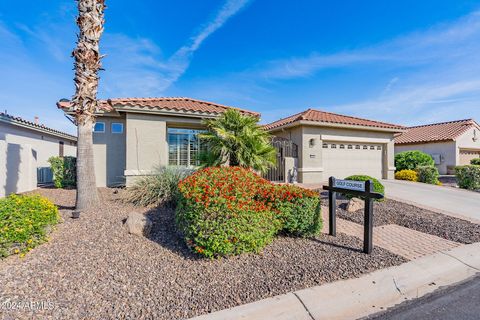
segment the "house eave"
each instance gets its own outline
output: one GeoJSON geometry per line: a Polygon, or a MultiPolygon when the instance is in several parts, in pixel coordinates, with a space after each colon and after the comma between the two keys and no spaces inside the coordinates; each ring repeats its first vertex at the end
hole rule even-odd
{"type": "Polygon", "coordinates": [[[76,143],[77,142],[77,138],[75,136],[64,133],[51,130],[37,126],[30,125],[14,119],[8,119],[1,117],[0,118],[0,122],[12,125],[34,131],[44,134],[53,136],[65,139],[76,143]]]}
{"type": "Polygon", "coordinates": [[[306,126],[311,126],[324,127],[337,128],[357,130],[363,130],[383,132],[400,133],[404,132],[408,129],[394,128],[386,128],[370,126],[356,125],[343,124],[327,122],[323,122],[303,120],[298,120],[275,128],[267,129],[268,132],[274,132],[289,128],[305,125],[306,126]]]}

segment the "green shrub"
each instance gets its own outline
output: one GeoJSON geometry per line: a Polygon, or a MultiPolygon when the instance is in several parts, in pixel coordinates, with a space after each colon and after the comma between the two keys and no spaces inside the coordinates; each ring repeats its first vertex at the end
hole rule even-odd
{"type": "Polygon", "coordinates": [[[200,254],[209,257],[234,255],[249,252],[258,252],[266,245],[271,242],[278,232],[283,231],[288,234],[303,236],[316,234],[321,230],[320,203],[319,195],[312,191],[296,187],[275,185],[262,178],[250,170],[238,167],[211,167],[196,172],[179,183],[180,194],[176,214],[177,227],[184,235],[187,245],[200,254]]]}
{"type": "MultiPolygon", "coordinates": [[[[362,181],[366,181],[370,180],[373,181],[374,191],[374,192],[382,194],[384,194],[384,187],[382,183],[377,179],[370,176],[364,175],[351,175],[353,176],[346,177],[345,180],[362,181]]],[[[352,198],[353,196],[345,194],[346,198],[352,198]]],[[[374,201],[383,201],[383,199],[377,199],[374,201]]],[[[362,198],[364,197],[359,197],[362,198]]]]}
{"type": "Polygon", "coordinates": [[[395,173],[395,179],[398,180],[402,180],[411,181],[415,182],[418,181],[418,175],[416,171],[412,170],[402,170],[395,173]]]}
{"type": "Polygon", "coordinates": [[[178,183],[192,173],[193,170],[177,167],[164,167],[156,170],[155,175],[141,177],[135,181],[133,185],[127,189],[126,200],[138,206],[156,206],[164,204],[170,204],[176,202],[178,195],[178,183]]]}
{"type": "Polygon", "coordinates": [[[53,175],[53,181],[56,188],[70,188],[76,186],[76,158],[70,156],[60,157],[51,157],[48,159],[53,175]]]}
{"type": "Polygon", "coordinates": [[[472,164],[470,165],[480,165],[480,158],[474,158],[476,159],[472,159],[470,163],[472,164]]]}
{"type": "Polygon", "coordinates": [[[0,257],[4,257],[19,252],[22,256],[36,246],[46,241],[49,229],[58,222],[59,218],[57,207],[47,199],[37,195],[31,196],[25,195],[21,196],[13,194],[0,200],[0,257]]]}
{"type": "Polygon", "coordinates": [[[417,171],[418,177],[418,181],[423,183],[432,184],[438,185],[440,183],[438,179],[439,177],[439,173],[437,168],[433,166],[419,166],[416,171],[417,171]]]}
{"type": "Polygon", "coordinates": [[[480,166],[474,165],[466,165],[464,166],[459,166],[455,168],[456,175],[458,186],[461,188],[471,190],[480,190],[480,166]]]}
{"type": "Polygon", "coordinates": [[[422,166],[434,166],[434,162],[433,158],[429,155],[421,151],[414,150],[412,151],[407,151],[399,153],[395,155],[395,163],[396,171],[407,170],[416,170],[417,167],[422,166]]]}

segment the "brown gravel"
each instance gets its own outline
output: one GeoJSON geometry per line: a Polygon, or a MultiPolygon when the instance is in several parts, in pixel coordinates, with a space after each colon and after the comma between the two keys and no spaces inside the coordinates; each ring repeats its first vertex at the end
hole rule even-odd
{"type": "MultiPolygon", "coordinates": [[[[389,199],[383,201],[374,203],[374,226],[378,226],[390,224],[395,224],[457,242],[467,244],[476,242],[480,242],[480,225],[464,220],[434,212],[411,205],[389,199]]],[[[337,216],[343,219],[362,224],[364,220],[364,212],[361,210],[351,213],[345,210],[348,200],[337,200],[338,209],[337,216]]],[[[328,198],[326,193],[322,193],[325,203],[328,203],[328,198]]]]}
{"type": "MultiPolygon", "coordinates": [[[[26,311],[2,310],[0,317],[6,319],[35,317],[57,319],[167,319],[186,318],[246,303],[295,290],[341,279],[356,277],[368,272],[405,262],[403,258],[376,247],[370,257],[360,252],[361,240],[343,235],[334,238],[323,235],[314,239],[278,238],[259,255],[244,255],[227,259],[207,260],[190,253],[174,231],[172,209],[143,210],[154,220],[154,229],[150,239],[129,235],[122,222],[132,210],[139,210],[118,201],[120,196],[109,189],[102,189],[103,207],[84,214],[78,221],[68,218],[68,210],[63,212],[64,221],[52,235],[52,241],[36,248],[23,259],[12,256],[0,262],[0,299],[4,307],[5,301],[16,302],[29,301],[53,303],[53,309],[32,313],[26,311]]],[[[63,208],[69,209],[73,205],[74,191],[44,189],[37,191],[50,198],[63,208]]]]}

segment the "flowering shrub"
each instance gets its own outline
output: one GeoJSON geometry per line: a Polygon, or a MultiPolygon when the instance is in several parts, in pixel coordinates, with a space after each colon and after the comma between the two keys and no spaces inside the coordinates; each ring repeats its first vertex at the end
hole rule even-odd
{"type": "Polygon", "coordinates": [[[405,169],[407,170],[402,170],[395,173],[395,179],[398,180],[402,180],[411,181],[415,182],[418,181],[418,175],[416,171],[415,170],[411,170],[405,169]]]}
{"type": "Polygon", "coordinates": [[[307,235],[319,233],[321,225],[319,205],[320,201],[318,195],[313,192],[290,186],[276,186],[252,172],[246,169],[238,167],[211,167],[196,172],[179,183],[180,199],[178,203],[176,215],[177,226],[183,234],[188,245],[198,253],[208,257],[234,255],[246,252],[257,252],[273,240],[274,236],[281,230],[294,235],[307,235]]]}
{"type": "Polygon", "coordinates": [[[46,198],[41,197],[37,195],[31,196],[20,196],[13,194],[0,200],[0,257],[4,257],[18,252],[22,256],[36,246],[47,240],[47,235],[50,227],[58,222],[59,218],[57,207],[46,198]]]}

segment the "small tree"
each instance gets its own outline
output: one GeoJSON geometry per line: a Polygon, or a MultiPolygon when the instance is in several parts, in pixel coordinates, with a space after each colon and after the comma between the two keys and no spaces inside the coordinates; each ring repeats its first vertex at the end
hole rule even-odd
{"type": "Polygon", "coordinates": [[[416,170],[420,166],[434,166],[435,164],[434,160],[430,155],[418,150],[407,151],[401,152],[395,155],[395,163],[396,171],[407,170],[416,170]]]}
{"type": "Polygon", "coordinates": [[[276,159],[276,153],[275,149],[270,142],[270,135],[262,127],[258,125],[258,118],[241,114],[238,110],[233,109],[229,109],[218,118],[204,121],[208,131],[199,136],[206,144],[206,150],[202,152],[200,159],[201,167],[229,165],[230,166],[239,166],[253,169],[260,172],[266,172],[270,166],[275,165],[276,159]]]}

